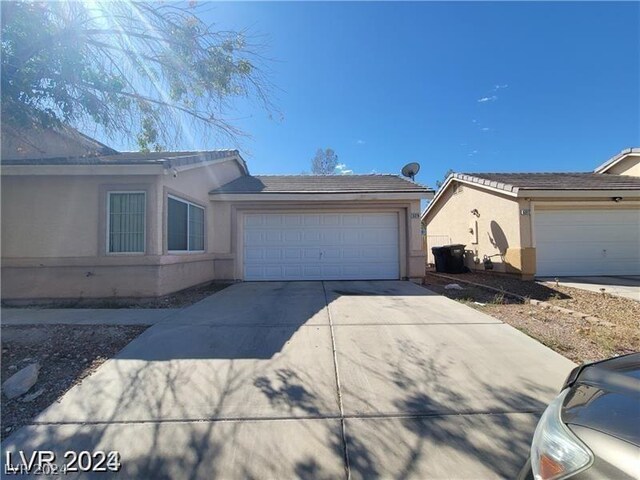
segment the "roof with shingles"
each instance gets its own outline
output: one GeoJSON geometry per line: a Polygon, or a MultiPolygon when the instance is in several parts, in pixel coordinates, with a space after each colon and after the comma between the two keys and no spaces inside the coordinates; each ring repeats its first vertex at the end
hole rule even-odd
{"type": "Polygon", "coordinates": [[[511,192],[516,192],[520,190],[561,190],[565,191],[578,190],[640,190],[640,177],[617,175],[608,175],[593,173],[454,173],[454,178],[511,192]]]}
{"type": "Polygon", "coordinates": [[[139,152],[124,152],[111,155],[76,157],[70,157],[2,160],[1,165],[45,165],[49,166],[64,165],[162,165],[166,168],[188,165],[226,158],[240,157],[238,150],[212,150],[214,151],[152,152],[147,153],[139,152]]]}
{"type": "Polygon", "coordinates": [[[317,193],[321,194],[340,193],[432,193],[433,190],[398,175],[371,174],[367,175],[266,175],[244,176],[215,189],[209,193],[214,194],[266,194],[289,193],[317,193]]]}

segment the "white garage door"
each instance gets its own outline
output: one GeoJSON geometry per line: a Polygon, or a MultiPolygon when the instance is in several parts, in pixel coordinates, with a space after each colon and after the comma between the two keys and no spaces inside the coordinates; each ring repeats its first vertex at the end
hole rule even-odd
{"type": "Polygon", "coordinates": [[[278,213],[244,214],[244,235],[243,258],[244,280],[325,280],[348,279],[399,279],[399,242],[398,213],[278,213]]]}
{"type": "Polygon", "coordinates": [[[537,276],[608,275],[640,275],[640,210],[566,210],[564,211],[539,211],[535,213],[535,231],[537,276]]]}

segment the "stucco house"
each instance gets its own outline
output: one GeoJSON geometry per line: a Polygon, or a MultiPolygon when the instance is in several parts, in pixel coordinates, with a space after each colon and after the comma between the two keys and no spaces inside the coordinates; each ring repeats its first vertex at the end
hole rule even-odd
{"type": "Polygon", "coordinates": [[[66,298],[155,297],[216,279],[227,280],[418,279],[424,275],[424,254],[421,241],[420,200],[433,197],[432,190],[396,175],[307,176],[253,176],[237,149],[196,152],[122,153],[103,149],[97,141],[86,146],[90,153],[63,157],[37,150],[26,153],[27,146],[14,142],[14,150],[2,150],[2,296],[3,300],[66,298]]]}
{"type": "Polygon", "coordinates": [[[455,173],[449,176],[421,216],[426,231],[428,248],[449,243],[467,245],[466,265],[473,270],[485,270],[485,258],[490,258],[495,271],[517,274],[525,278],[588,275],[640,275],[640,148],[631,148],[623,151],[589,173],[455,173]]]}

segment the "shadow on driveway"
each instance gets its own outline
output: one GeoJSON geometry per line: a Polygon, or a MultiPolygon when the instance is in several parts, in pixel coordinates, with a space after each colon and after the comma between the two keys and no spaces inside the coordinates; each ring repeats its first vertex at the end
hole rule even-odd
{"type": "Polygon", "coordinates": [[[322,479],[345,478],[348,470],[353,478],[512,478],[524,460],[536,419],[573,364],[497,320],[407,282],[292,282],[288,284],[242,284],[231,287],[181,312],[179,317],[154,326],[36,419],[36,423],[15,433],[2,446],[9,450],[118,450],[122,457],[121,478],[297,478],[322,479]]]}

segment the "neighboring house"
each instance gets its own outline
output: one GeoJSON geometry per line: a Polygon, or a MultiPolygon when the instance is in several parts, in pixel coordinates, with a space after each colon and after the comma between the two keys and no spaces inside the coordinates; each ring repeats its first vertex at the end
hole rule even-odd
{"type": "Polygon", "coordinates": [[[428,248],[446,243],[465,244],[468,252],[466,262],[468,267],[475,270],[483,270],[485,256],[491,258],[495,271],[520,274],[523,278],[586,275],[640,275],[640,149],[634,148],[623,151],[590,173],[455,173],[449,176],[421,216],[426,230],[428,248]]]}
{"type": "Polygon", "coordinates": [[[54,128],[34,128],[14,127],[2,122],[1,129],[1,160],[39,159],[69,157],[84,157],[114,154],[118,152],[70,127],[62,126],[54,128]]]}
{"type": "Polygon", "coordinates": [[[204,152],[118,153],[97,156],[2,159],[2,296],[5,300],[62,298],[155,297],[214,280],[420,279],[424,274],[424,259],[420,229],[420,199],[433,198],[433,191],[396,175],[306,176],[251,176],[244,161],[236,149],[204,152]]]}

